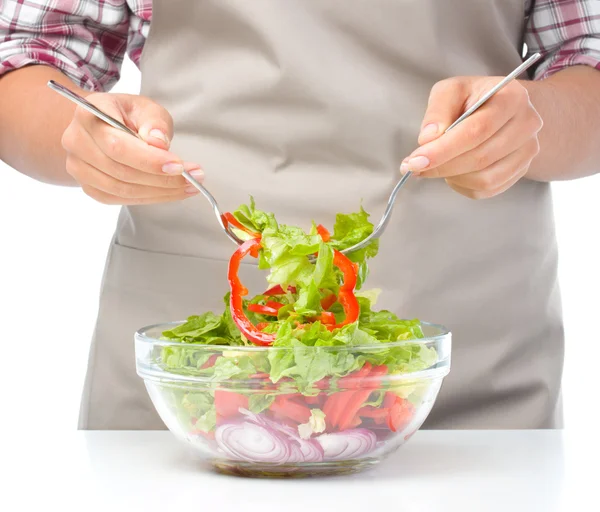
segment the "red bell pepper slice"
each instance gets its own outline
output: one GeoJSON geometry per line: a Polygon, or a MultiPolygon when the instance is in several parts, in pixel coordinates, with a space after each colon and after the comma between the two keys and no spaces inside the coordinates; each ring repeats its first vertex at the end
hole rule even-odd
{"type": "MultiPolygon", "coordinates": [[[[264,291],[263,295],[268,296],[285,295],[286,293],[283,289],[281,285],[276,285],[264,291]]],[[[296,293],[296,288],[293,286],[288,286],[287,291],[291,293],[296,293]]]]}
{"type": "Polygon", "coordinates": [[[373,382],[369,382],[369,388],[363,389],[362,385],[365,381],[365,379],[374,379],[376,385],[379,385],[379,377],[387,373],[387,367],[383,366],[378,366],[373,368],[370,372],[362,377],[362,382],[360,382],[361,388],[353,393],[339,417],[338,422],[339,429],[343,431],[352,426],[359,410],[371,395],[373,382]]]}
{"type": "Polygon", "coordinates": [[[268,316],[277,316],[277,309],[275,309],[266,305],[256,304],[249,304],[247,308],[248,308],[248,310],[253,312],[256,313],[268,316]]]}
{"type": "Polygon", "coordinates": [[[328,242],[330,240],[331,236],[329,232],[323,225],[319,224],[316,229],[317,229],[317,232],[321,237],[324,242],[328,242]]]}
{"type": "Polygon", "coordinates": [[[336,301],[337,303],[337,298],[335,294],[331,294],[321,299],[320,303],[323,310],[328,310],[336,301]]]}
{"type": "Polygon", "coordinates": [[[285,305],[279,302],[271,301],[266,301],[266,306],[276,310],[277,311],[283,307],[285,305]]]}
{"type": "Polygon", "coordinates": [[[243,308],[243,296],[248,295],[248,290],[244,287],[239,278],[238,273],[241,262],[244,257],[253,250],[260,248],[261,241],[258,237],[245,242],[239,246],[232,256],[229,263],[228,276],[231,291],[230,298],[230,309],[233,320],[240,331],[247,339],[260,346],[271,346],[275,339],[275,334],[271,334],[265,333],[252,324],[245,314],[243,308]]]}
{"type": "Polygon", "coordinates": [[[209,359],[201,366],[200,370],[205,369],[212,367],[215,363],[218,357],[218,355],[216,354],[214,354],[209,357],[209,359]]]}
{"type": "Polygon", "coordinates": [[[308,422],[311,415],[311,410],[306,406],[282,397],[277,397],[270,407],[270,410],[277,415],[291,420],[299,424],[308,422]]]}
{"type": "Polygon", "coordinates": [[[411,420],[415,410],[413,404],[406,400],[398,396],[393,406],[390,408],[388,420],[388,427],[394,432],[405,427],[411,420]]]}
{"type": "Polygon", "coordinates": [[[394,404],[396,401],[397,396],[393,393],[388,391],[385,395],[383,403],[383,407],[387,409],[391,408],[394,404]]]}
{"type": "MultiPolygon", "coordinates": [[[[261,234],[253,231],[246,227],[237,220],[232,213],[227,212],[220,216],[226,228],[231,224],[231,225],[240,230],[248,234],[253,238],[261,238],[261,234]]],[[[254,257],[258,257],[259,247],[257,246],[252,249],[250,253],[254,257]]]]}
{"type": "Polygon", "coordinates": [[[246,227],[238,221],[232,213],[228,212],[222,215],[222,219],[226,227],[230,224],[234,227],[250,235],[254,238],[258,238],[261,236],[260,233],[255,232],[246,227]]]}
{"type": "MultiPolygon", "coordinates": [[[[338,267],[342,271],[344,278],[343,283],[340,289],[338,300],[343,307],[346,317],[342,323],[328,326],[328,330],[333,330],[355,322],[358,318],[359,314],[359,305],[354,293],[357,281],[358,272],[359,266],[350,260],[338,250],[334,250],[333,264],[338,267]]],[[[317,231],[325,243],[329,241],[331,237],[327,229],[321,225],[317,225],[317,231]]],[[[328,308],[322,306],[324,310],[328,308]]]]}
{"type": "Polygon", "coordinates": [[[248,409],[249,404],[249,400],[247,396],[238,393],[227,391],[215,390],[214,397],[214,403],[217,414],[224,418],[230,418],[238,415],[240,408],[248,409]]]}
{"type": "Polygon", "coordinates": [[[322,401],[322,394],[318,394],[320,395],[312,396],[304,396],[304,400],[306,404],[313,405],[320,405],[322,401]]]}
{"type": "Polygon", "coordinates": [[[382,418],[386,419],[389,415],[389,410],[385,408],[378,408],[371,406],[365,406],[358,410],[358,416],[365,418],[373,418],[371,419],[382,418]]]}
{"type": "Polygon", "coordinates": [[[342,389],[349,389],[358,388],[363,378],[371,371],[372,367],[371,363],[366,362],[360,370],[354,372],[347,375],[343,377],[338,380],[338,387],[342,389]]]}
{"type": "Polygon", "coordinates": [[[329,389],[330,383],[330,377],[326,377],[314,383],[314,385],[317,389],[324,390],[329,389]]]}
{"type": "MultiPolygon", "coordinates": [[[[332,429],[338,426],[340,417],[349,401],[354,393],[354,390],[338,392],[330,395],[325,403],[324,410],[326,423],[329,428],[332,429]]],[[[367,362],[361,369],[354,373],[342,378],[338,382],[338,386],[343,389],[347,388],[350,382],[357,387],[361,380],[371,371],[372,365],[367,362]]]]}
{"type": "Polygon", "coordinates": [[[340,287],[338,300],[343,307],[346,317],[341,323],[328,326],[329,330],[337,329],[357,321],[360,311],[358,301],[354,293],[357,280],[357,273],[356,266],[347,257],[337,250],[334,250],[334,254],[333,263],[342,271],[344,278],[343,284],[340,287]]]}
{"type": "Polygon", "coordinates": [[[321,323],[325,325],[334,325],[336,321],[335,316],[334,314],[330,312],[325,311],[321,313],[320,319],[321,323]]]}
{"type": "MultiPolygon", "coordinates": [[[[361,425],[362,424],[362,420],[360,417],[356,416],[351,422],[349,425],[349,428],[355,428],[361,425]]],[[[344,430],[341,428],[340,426],[340,430],[344,430]]]]}
{"type": "Polygon", "coordinates": [[[248,377],[251,379],[265,379],[269,378],[270,375],[267,373],[262,372],[264,373],[259,373],[253,374],[248,377]]]}

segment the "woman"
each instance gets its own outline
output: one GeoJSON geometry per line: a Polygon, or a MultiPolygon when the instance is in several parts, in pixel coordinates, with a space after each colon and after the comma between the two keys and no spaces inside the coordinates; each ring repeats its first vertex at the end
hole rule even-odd
{"type": "Polygon", "coordinates": [[[17,169],[45,182],[79,185],[87,195],[106,204],[124,204],[107,263],[79,426],[86,429],[164,429],[134,369],[132,334],[140,326],[220,307],[227,259],[232,249],[202,199],[182,201],[195,193],[180,175],[184,167],[205,182],[227,210],[255,197],[260,209],[274,211],[282,222],[306,226],[311,219],[331,225],[336,212],[356,210],[362,198],[365,209],[378,217],[401,168],[419,173],[402,192],[369,281],[384,290],[380,305],[401,315],[447,324],[454,333],[453,368],[425,428],[548,428],[560,426],[560,385],[563,356],[563,333],[556,270],[557,255],[549,181],[594,174],[600,153],[600,53],[597,43],[600,27],[593,0],[565,1],[420,0],[355,2],[206,0],[202,2],[133,0],[30,3],[6,0],[0,19],[1,158],[17,169]],[[521,62],[524,36],[530,51],[540,50],[544,56],[533,81],[516,81],[453,131],[443,135],[444,130],[485,91],[521,62]],[[112,129],[44,88],[48,79],[79,86],[89,100],[138,131],[147,144],[112,129]],[[102,93],[115,82],[125,47],[143,72],[141,97],[102,93]]]}

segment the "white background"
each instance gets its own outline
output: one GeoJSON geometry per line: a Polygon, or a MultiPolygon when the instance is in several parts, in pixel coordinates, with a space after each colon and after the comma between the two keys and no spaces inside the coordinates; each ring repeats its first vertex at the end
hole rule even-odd
{"type": "MultiPolygon", "coordinates": [[[[2,415],[9,413],[10,423],[3,422],[3,428],[33,429],[46,434],[75,429],[90,340],[95,319],[100,282],[107,248],[114,229],[118,208],[97,204],[77,189],[54,187],[33,181],[0,162],[0,225],[2,229],[0,271],[0,318],[2,327],[0,357],[0,397],[2,401],[2,415]]],[[[595,372],[600,358],[600,301],[597,296],[600,283],[600,176],[575,182],[554,184],[555,206],[560,249],[560,272],[566,328],[566,360],[564,378],[565,420],[567,429],[593,428],[600,417],[598,395],[600,388],[595,372]]],[[[123,77],[114,92],[137,92],[139,88],[139,73],[128,61],[123,70],[123,77]]]]}

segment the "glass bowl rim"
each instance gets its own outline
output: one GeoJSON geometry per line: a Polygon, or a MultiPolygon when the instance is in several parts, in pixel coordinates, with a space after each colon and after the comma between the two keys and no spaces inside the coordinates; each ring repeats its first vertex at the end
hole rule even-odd
{"type": "MultiPolygon", "coordinates": [[[[171,327],[182,325],[186,321],[172,321],[145,326],[137,330],[134,337],[136,342],[142,342],[152,346],[169,347],[193,347],[198,350],[204,350],[212,352],[261,352],[284,351],[295,350],[297,347],[282,347],[247,345],[220,345],[188,343],[183,343],[179,341],[173,341],[165,340],[148,336],[147,332],[153,329],[161,328],[161,331],[171,327]]],[[[321,350],[330,351],[366,352],[380,349],[385,347],[386,349],[400,347],[410,344],[424,345],[431,342],[446,342],[451,340],[452,335],[451,331],[442,325],[428,322],[420,321],[421,326],[426,326],[437,330],[440,332],[432,336],[425,336],[422,338],[414,338],[392,342],[382,342],[381,345],[358,345],[346,346],[342,345],[328,346],[316,346],[306,345],[307,348],[313,348],[321,350]]]]}

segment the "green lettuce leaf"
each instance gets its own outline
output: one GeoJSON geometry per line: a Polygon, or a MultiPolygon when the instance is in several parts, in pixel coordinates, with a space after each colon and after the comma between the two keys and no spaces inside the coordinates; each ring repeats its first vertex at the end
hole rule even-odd
{"type": "Polygon", "coordinates": [[[268,409],[273,402],[275,398],[275,394],[262,394],[254,393],[249,396],[249,408],[252,413],[258,414],[267,409],[268,409]]]}

